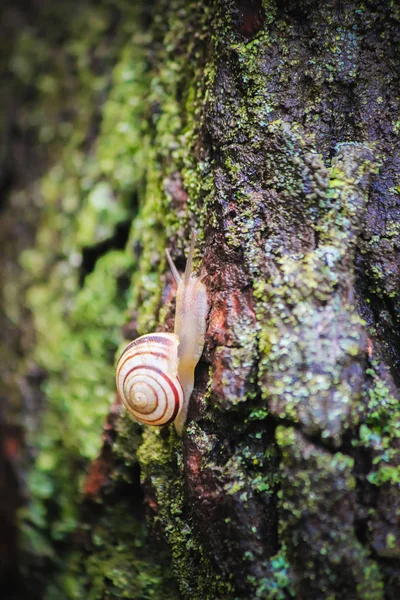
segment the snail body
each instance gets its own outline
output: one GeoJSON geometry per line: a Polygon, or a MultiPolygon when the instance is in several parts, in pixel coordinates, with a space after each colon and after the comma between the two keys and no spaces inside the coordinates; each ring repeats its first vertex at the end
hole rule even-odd
{"type": "Polygon", "coordinates": [[[207,291],[201,277],[194,276],[192,270],[195,236],[193,236],[184,275],[182,279],[168,251],[165,252],[173,275],[178,285],[177,291],[174,333],[153,333],[142,336],[130,343],[123,352],[117,364],[116,382],[118,394],[128,411],[139,421],[149,425],[161,425],[174,422],[177,433],[181,436],[186,420],[189,402],[194,385],[194,371],[203,351],[206,328],[206,318],[208,310],[207,291]]]}

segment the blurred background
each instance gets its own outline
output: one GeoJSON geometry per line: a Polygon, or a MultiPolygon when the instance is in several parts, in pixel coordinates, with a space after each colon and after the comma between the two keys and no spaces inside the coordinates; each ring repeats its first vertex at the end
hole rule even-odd
{"type": "MultiPolygon", "coordinates": [[[[87,466],[100,452],[102,426],[114,398],[114,355],[122,339],[121,327],[127,319],[126,306],[132,299],[130,283],[135,261],[140,251],[140,235],[133,234],[136,246],[127,242],[144,185],[146,133],[142,114],[146,76],[148,11],[127,0],[83,0],[3,0],[0,11],[1,84],[0,105],[0,441],[0,586],[2,598],[44,598],[44,583],[58,567],[63,548],[78,523],[78,498],[87,466]]],[[[72,578],[61,586],[72,596],[82,597],[72,578]]],[[[58,585],[50,586],[45,598],[62,598],[58,585]]],[[[150,296],[156,280],[146,282],[150,296]]],[[[146,219],[145,214],[136,226],[139,231],[146,219]]]]}

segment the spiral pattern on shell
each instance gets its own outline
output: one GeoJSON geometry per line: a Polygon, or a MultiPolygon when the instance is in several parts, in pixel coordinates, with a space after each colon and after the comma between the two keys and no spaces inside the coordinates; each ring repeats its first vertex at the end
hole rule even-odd
{"type": "Polygon", "coordinates": [[[160,425],[169,423],[175,420],[183,405],[183,388],[177,375],[178,367],[178,352],[179,340],[177,335],[169,333],[155,333],[142,336],[128,345],[123,352],[117,364],[116,378],[117,390],[120,397],[127,410],[139,421],[149,425],[160,425]]]}

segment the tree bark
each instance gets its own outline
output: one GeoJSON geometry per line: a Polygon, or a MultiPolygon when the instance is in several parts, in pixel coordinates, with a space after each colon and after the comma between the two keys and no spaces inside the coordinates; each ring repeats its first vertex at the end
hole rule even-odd
{"type": "Polygon", "coordinates": [[[9,121],[25,135],[24,145],[43,152],[32,177],[22,177],[36,161],[28,153],[27,168],[15,169],[15,128],[7,136],[5,204],[1,223],[17,223],[22,206],[37,234],[23,242],[17,230],[10,229],[9,264],[21,265],[8,271],[3,265],[5,321],[16,339],[29,341],[13,345],[3,367],[10,431],[24,430],[25,444],[16,463],[5,443],[2,450],[14,470],[10,480],[19,482],[21,546],[19,569],[31,598],[290,599],[395,599],[400,592],[399,224],[399,158],[400,10],[395,2],[240,1],[157,0],[150,6],[131,6],[121,0],[110,7],[106,1],[58,9],[44,2],[33,20],[27,11],[5,10],[14,37],[6,68],[10,81],[8,96],[18,98],[9,121]],[[199,231],[197,265],[202,265],[210,303],[205,349],[198,365],[185,434],[179,439],[173,427],[150,428],[134,423],[114,396],[114,357],[124,341],[152,331],[173,331],[174,285],[163,254],[167,246],[181,271],[191,231],[199,231]]]}

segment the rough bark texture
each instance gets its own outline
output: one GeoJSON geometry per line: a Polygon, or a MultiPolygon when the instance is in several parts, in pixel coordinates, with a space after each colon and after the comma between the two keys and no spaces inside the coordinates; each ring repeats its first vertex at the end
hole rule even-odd
{"type": "Polygon", "coordinates": [[[34,598],[242,600],[251,598],[379,600],[397,598],[400,593],[400,436],[399,168],[400,10],[395,2],[239,1],[157,0],[146,9],[125,0],[78,3],[72,1],[60,5],[49,2],[5,7],[3,27],[11,40],[2,68],[7,77],[3,105],[2,199],[1,230],[8,249],[1,258],[5,313],[2,331],[2,390],[8,409],[1,413],[3,477],[1,483],[0,519],[8,526],[7,543],[0,546],[0,559],[17,565],[0,572],[11,595],[34,598]],[[174,288],[163,253],[167,246],[182,269],[191,229],[199,230],[198,265],[202,258],[211,305],[205,349],[198,367],[186,432],[180,440],[172,427],[145,429],[124,414],[114,395],[114,357],[123,340],[157,330],[173,330],[174,288]],[[19,564],[16,555],[15,509],[21,505],[19,564]],[[15,589],[21,574],[25,590],[15,589]]]}

